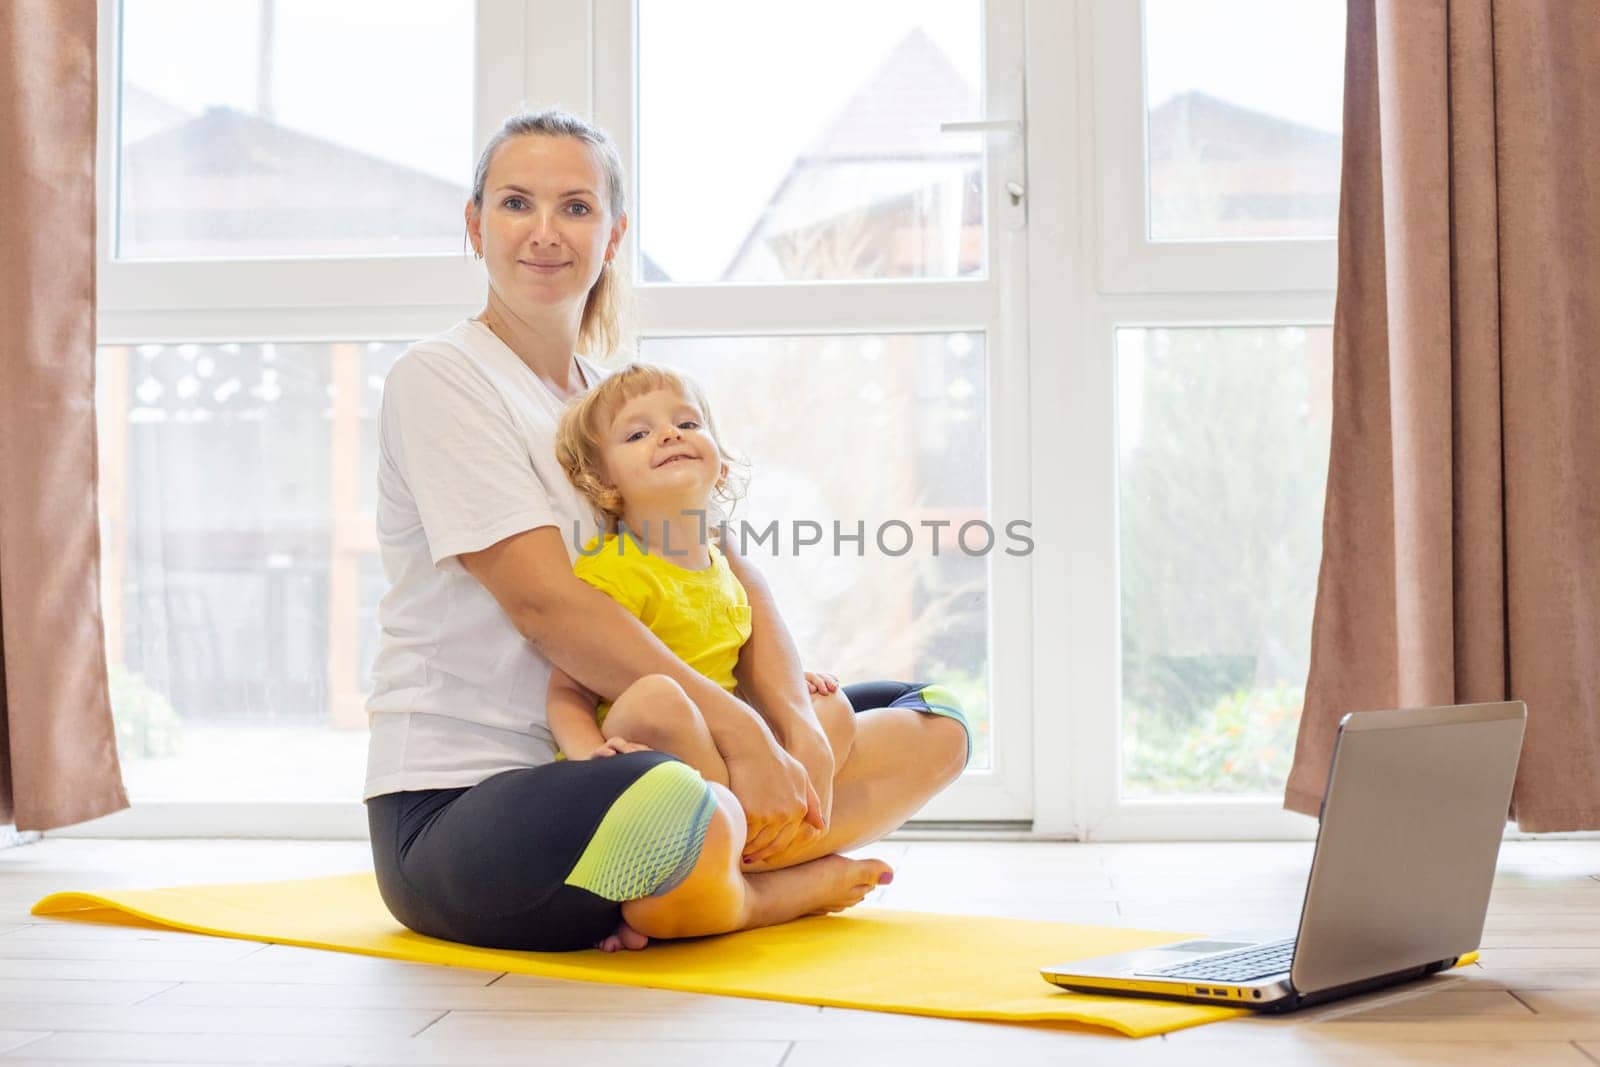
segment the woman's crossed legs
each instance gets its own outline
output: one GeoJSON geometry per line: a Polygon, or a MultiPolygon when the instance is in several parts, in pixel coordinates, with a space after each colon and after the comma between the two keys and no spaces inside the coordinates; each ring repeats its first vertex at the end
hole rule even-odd
{"type": "Polygon", "coordinates": [[[649,936],[674,938],[726,932],[786,921],[801,915],[838,911],[859,902],[876,885],[893,877],[888,865],[876,860],[852,861],[835,853],[864,845],[895,829],[960,774],[970,756],[970,733],[953,695],[941,687],[888,682],[859,683],[834,692],[813,694],[814,711],[834,750],[836,762],[832,815],[827,830],[802,846],[753,865],[740,862],[747,829],[742,806],[727,787],[727,770],[696,707],[670,677],[652,676],[617,698],[601,732],[672,753],[702,772],[718,800],[698,860],[683,882],[666,893],[623,902],[623,924],[599,945],[607,950],[644,947],[649,936]]]}
{"type": "Polygon", "coordinates": [[[960,712],[938,689],[885,682],[844,687],[858,708],[855,737],[836,775],[833,809],[828,831],[777,857],[746,866],[740,862],[746,831],[744,813],[735,795],[664,752],[640,752],[598,760],[562,761],[503,772],[470,787],[391,793],[367,801],[377,880],[388,909],[406,926],[426,935],[483,946],[547,951],[585,948],[620,934],[619,919],[638,933],[611,946],[643,947],[646,936],[681,937],[731,931],[844,908],[858,902],[889,868],[877,860],[852,861],[831,853],[858,847],[894,829],[960,773],[966,735],[947,718],[960,712]]]}

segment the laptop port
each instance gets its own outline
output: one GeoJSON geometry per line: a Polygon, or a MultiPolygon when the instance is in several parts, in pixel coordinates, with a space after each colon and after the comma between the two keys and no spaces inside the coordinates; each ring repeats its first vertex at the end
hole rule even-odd
{"type": "Polygon", "coordinates": [[[1254,998],[1259,999],[1263,996],[1260,990],[1256,990],[1252,992],[1254,998]]]}
{"type": "Polygon", "coordinates": [[[1211,991],[1208,987],[1196,987],[1195,994],[1202,995],[1209,995],[1211,991]]]}

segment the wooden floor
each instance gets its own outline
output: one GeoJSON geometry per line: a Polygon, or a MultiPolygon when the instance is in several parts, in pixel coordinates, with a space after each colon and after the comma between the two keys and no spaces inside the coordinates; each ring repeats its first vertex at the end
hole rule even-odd
{"type": "MultiPolygon", "coordinates": [[[[0,852],[0,1063],[411,1064],[577,1063],[584,1066],[705,1064],[847,1067],[853,1065],[1124,1064],[1595,1064],[1600,1055],[1600,841],[1509,841],[1503,848],[1479,965],[1411,986],[1281,1017],[1241,1019],[1140,1041],[1096,1032],[1066,1032],[531,978],[217,938],[34,919],[30,903],[55,890],[316,876],[371,868],[365,842],[46,840],[0,852]]],[[[890,840],[855,854],[880,856],[897,866],[896,881],[867,899],[883,906],[1206,932],[1269,935],[1294,924],[1310,852],[1310,843],[1080,845],[890,840]]]]}

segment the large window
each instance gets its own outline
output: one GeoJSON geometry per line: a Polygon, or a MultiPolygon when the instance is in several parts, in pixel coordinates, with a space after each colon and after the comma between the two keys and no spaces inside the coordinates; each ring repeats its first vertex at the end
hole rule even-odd
{"type": "Polygon", "coordinates": [[[636,153],[636,270],[642,286],[642,357],[683,367],[705,385],[721,432],[752,460],[750,495],[733,517],[759,531],[776,522],[785,540],[750,554],[772,587],[804,662],[849,680],[885,678],[942,682],[958,693],[976,730],[966,779],[926,808],[922,817],[1012,819],[1028,817],[1027,558],[1008,554],[1007,521],[1027,518],[1024,423],[1005,416],[1026,400],[1015,370],[1026,364],[1020,305],[1006,303],[1022,284],[1021,210],[997,190],[1024,177],[1019,135],[972,128],[987,119],[1021,119],[1020,91],[1005,77],[1020,59],[1021,7],[1011,0],[894,0],[864,6],[840,0],[790,7],[711,0],[597,3],[596,49],[638,55],[637,72],[599,77],[596,115],[636,153]],[[791,546],[789,533],[807,530],[821,543],[791,546]]]}
{"type": "Polygon", "coordinates": [[[122,7],[117,118],[118,201],[115,254],[122,259],[183,259],[447,252],[461,247],[460,206],[471,177],[475,10],[471,0],[266,0],[220,3],[209,0],[127,0],[122,7]]]}
{"type": "Polygon", "coordinates": [[[136,800],[333,800],[348,795],[352,772],[364,762],[366,722],[362,704],[375,647],[375,605],[384,585],[370,520],[374,503],[376,416],[383,375],[404,347],[400,343],[233,343],[102,345],[97,363],[101,483],[103,600],[119,748],[130,790],[136,800]]]}
{"type": "Polygon", "coordinates": [[[479,310],[487,278],[463,247],[462,210],[477,149],[512,111],[555,103],[592,117],[618,139],[635,208],[622,259],[639,285],[640,356],[686,369],[705,385],[722,433],[753,465],[736,521],[821,532],[815,543],[752,548],[808,666],[842,675],[943,681],[962,697],[978,731],[969,772],[917,817],[1095,836],[1304,833],[1277,809],[1305,681],[1327,459],[1343,30],[1339,0],[1307,0],[1292,19],[1266,0],[933,0],[788,6],[715,0],[463,0],[391,2],[104,0],[98,377],[104,597],[119,743],[141,833],[236,833],[239,803],[263,832],[358,835],[376,606],[385,586],[373,533],[376,419],[385,372],[406,346],[479,310]],[[975,523],[996,531],[985,552],[955,535],[975,523]],[[1029,522],[1027,552],[1005,531],[1029,522]]]}
{"type": "Polygon", "coordinates": [[[1301,0],[1292,4],[1263,0],[1146,0],[1144,28],[1148,204],[1148,236],[1165,240],[1331,237],[1336,229],[1340,166],[1343,0],[1301,0]]]}
{"type": "Polygon", "coordinates": [[[980,333],[652,339],[645,343],[643,356],[682,367],[704,382],[720,435],[753,463],[748,496],[731,518],[745,536],[747,554],[765,573],[798,646],[843,680],[878,678],[939,679],[959,696],[975,729],[971,771],[992,768],[988,703],[990,650],[988,554],[1011,544],[987,505],[987,366],[980,333]],[[977,522],[1001,528],[991,546],[977,522]],[[775,522],[776,536],[754,543],[775,522]]]}
{"type": "Polygon", "coordinates": [[[1091,322],[1099,397],[1111,405],[1104,454],[1116,473],[1102,504],[1115,531],[1101,549],[1115,558],[1114,580],[1084,592],[1111,630],[1083,688],[1115,706],[1114,724],[1089,723],[1093,757],[1113,759],[1115,775],[1087,766],[1080,772],[1090,783],[1082,824],[1093,834],[1305,833],[1279,810],[1303,704],[1318,569],[1329,439],[1334,238],[1337,226],[1342,104],[1343,5],[1336,0],[1286,6],[1253,0],[1109,0],[1095,5],[1097,311],[1091,322]],[[1129,67],[1112,55],[1140,57],[1129,67]]]}
{"type": "Polygon", "coordinates": [[[1327,327],[1127,328],[1117,330],[1123,762],[1124,788],[1130,795],[1281,793],[1290,764],[1303,700],[1320,545],[1322,494],[1328,458],[1331,335],[1327,327]]]}
{"type": "Polygon", "coordinates": [[[676,0],[639,4],[640,241],[645,280],[698,283],[973,276],[984,271],[983,138],[977,133],[941,132],[941,123],[979,119],[983,103],[983,7],[975,0],[819,0],[791,9],[736,0],[676,0]],[[687,54],[716,55],[717,62],[685,63],[687,54]],[[783,47],[750,47],[748,42],[777,40],[783,47]]]}
{"type": "Polygon", "coordinates": [[[102,208],[97,409],[101,454],[102,580],[113,709],[125,777],[136,805],[344,801],[358,800],[367,744],[363,703],[376,643],[375,606],[384,586],[373,529],[376,417],[384,374],[409,340],[449,324],[465,307],[419,307],[418,293],[444,304],[467,290],[462,221],[481,113],[512,110],[508,74],[522,59],[482,42],[507,35],[508,5],[470,0],[352,0],[333,5],[296,0],[219,4],[188,0],[121,0],[102,4],[102,208]]]}
{"type": "Polygon", "coordinates": [[[133,800],[203,819],[218,803],[353,802],[363,779],[377,603],[385,588],[373,528],[377,417],[385,373],[408,344],[477,311],[487,279],[462,248],[462,210],[477,149],[508,113],[553,102],[592,116],[619,140],[637,204],[626,250],[641,288],[641,357],[681,366],[705,383],[725,437],[754,463],[738,520],[822,527],[821,544],[750,552],[773,588],[807,665],[842,677],[941,681],[959,694],[976,727],[972,791],[934,813],[938,817],[1026,815],[1026,710],[1015,696],[1003,717],[989,711],[1026,670],[997,682],[994,617],[1026,588],[1021,568],[997,574],[1004,546],[957,529],[1026,517],[994,470],[1021,452],[1016,430],[992,425],[994,365],[1024,358],[998,293],[1015,275],[1019,247],[992,232],[991,175],[1020,173],[1020,140],[940,127],[983,118],[994,47],[1017,48],[1014,0],[999,5],[1008,22],[996,38],[982,0],[776,10],[742,4],[492,0],[321,4],[288,0],[219,5],[179,0],[121,0],[106,7],[106,185],[99,391],[104,602],[120,752],[133,800]],[[910,551],[874,535],[895,522],[916,531],[910,551]],[[743,286],[793,282],[775,302],[743,286]],[[762,35],[785,38],[793,49],[748,48],[762,35]],[[570,43],[591,33],[595,55],[574,57],[570,43]],[[636,71],[595,57],[636,54],[636,71]],[[817,78],[815,51],[828,51],[828,78],[817,78]],[[713,50],[726,64],[683,62],[713,50]]]}

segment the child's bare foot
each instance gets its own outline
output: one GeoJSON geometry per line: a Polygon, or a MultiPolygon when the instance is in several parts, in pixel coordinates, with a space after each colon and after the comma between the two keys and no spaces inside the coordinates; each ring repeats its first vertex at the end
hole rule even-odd
{"type": "Polygon", "coordinates": [[[630,926],[624,919],[613,934],[596,943],[594,947],[609,953],[617,952],[621,947],[633,950],[642,950],[649,942],[648,937],[630,926]]]}

